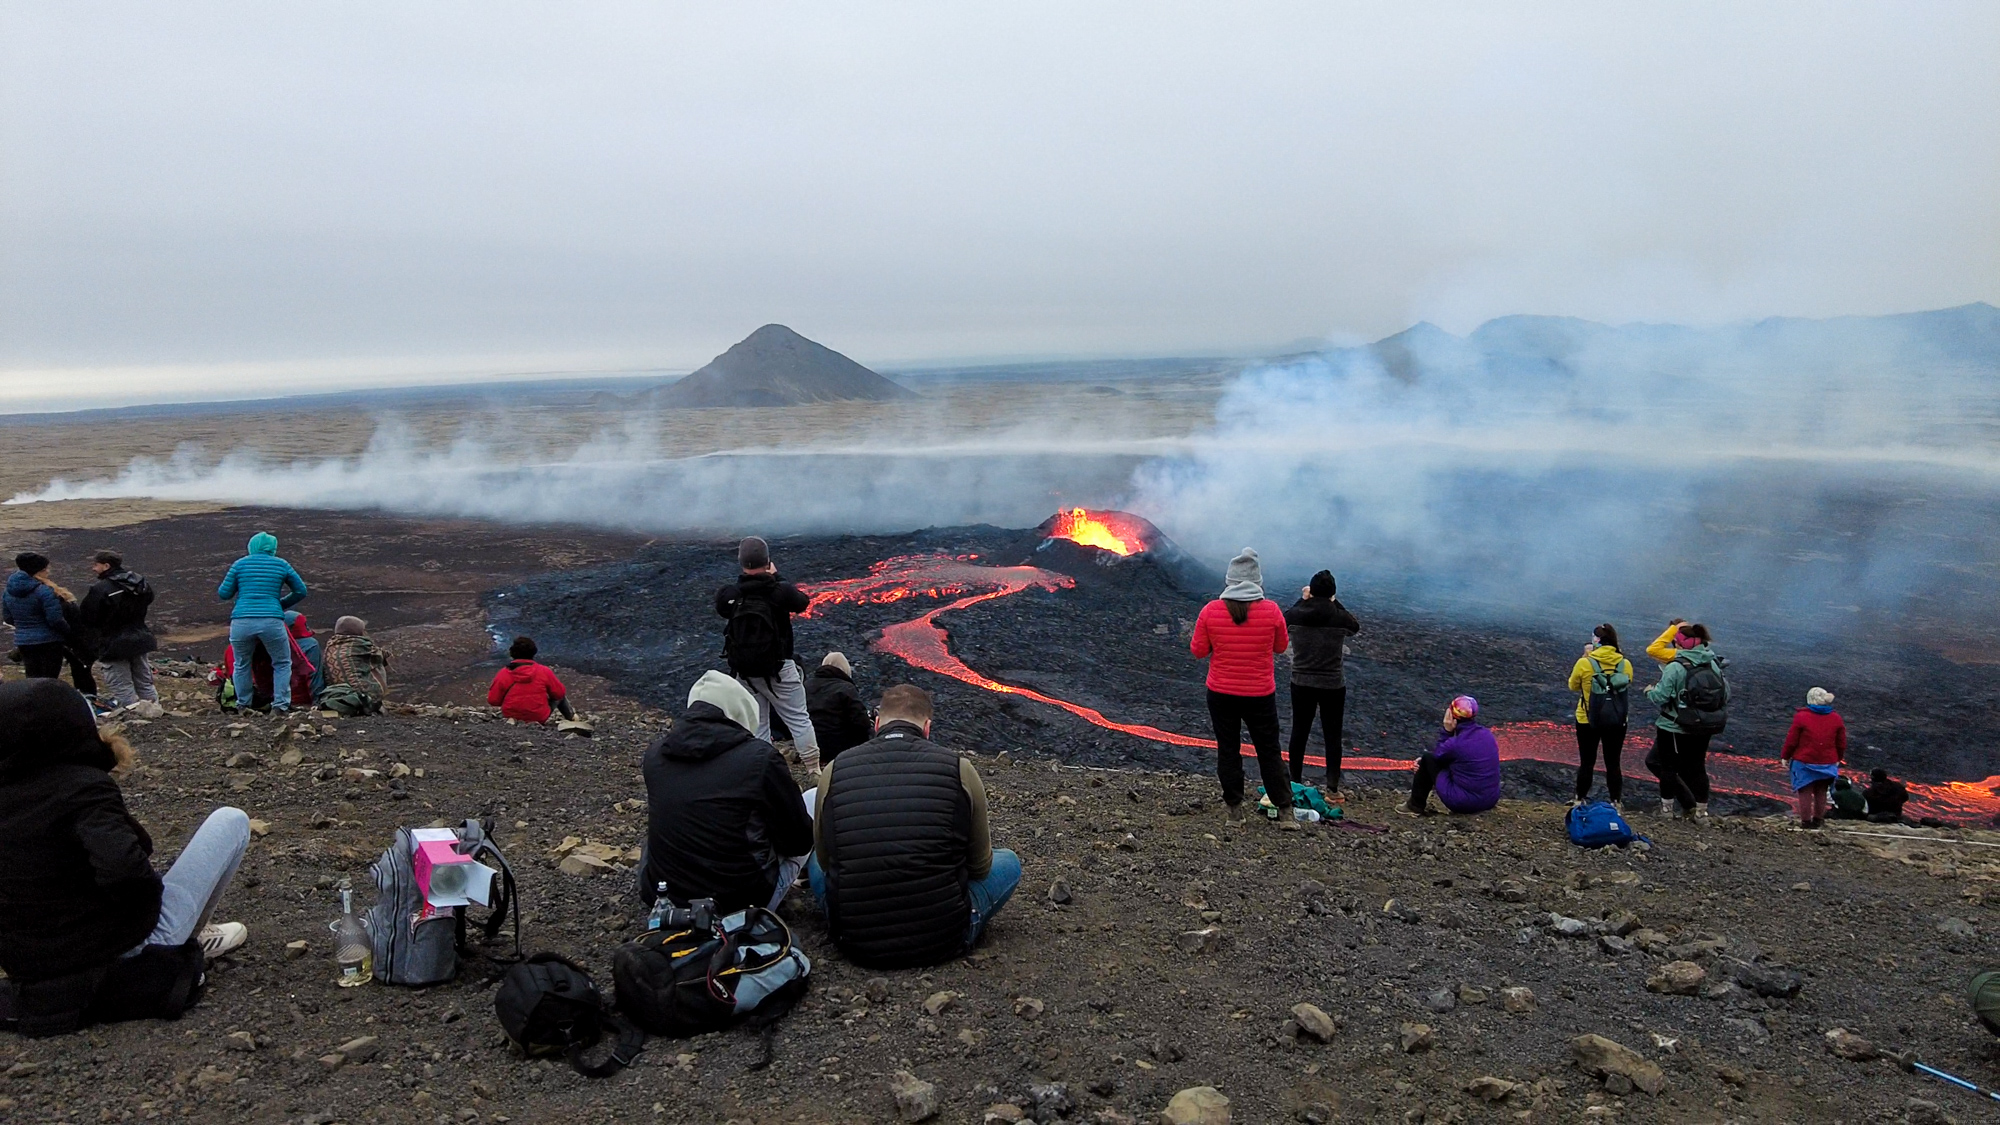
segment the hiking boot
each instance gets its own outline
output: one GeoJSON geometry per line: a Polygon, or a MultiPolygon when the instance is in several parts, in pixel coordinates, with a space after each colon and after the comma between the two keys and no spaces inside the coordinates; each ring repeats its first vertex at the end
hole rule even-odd
{"type": "Polygon", "coordinates": [[[1568,803],[1567,808],[1574,809],[1584,804],[1583,798],[1572,798],[1568,803]]]}
{"type": "Polygon", "coordinates": [[[1293,832],[1302,831],[1301,823],[1293,814],[1290,808],[1279,810],[1277,821],[1277,827],[1280,831],[1293,832]]]}
{"type": "Polygon", "coordinates": [[[1691,820],[1704,821],[1710,819],[1710,815],[1707,802],[1700,802],[1695,807],[1688,815],[1691,820]]]}
{"type": "Polygon", "coordinates": [[[248,934],[247,926],[241,923],[229,922],[207,925],[196,936],[206,956],[211,959],[220,957],[242,946],[247,942],[248,934]]]}
{"type": "Polygon", "coordinates": [[[1225,826],[1234,827],[1248,824],[1249,814],[1239,805],[1225,805],[1225,815],[1224,820],[1225,826]]]}
{"type": "Polygon", "coordinates": [[[1417,818],[1434,815],[1428,806],[1428,803],[1420,807],[1406,802],[1398,807],[1397,811],[1402,815],[1417,818]]]}
{"type": "Polygon", "coordinates": [[[1679,814],[1676,802],[1672,799],[1666,798],[1662,798],[1660,802],[1660,815],[1663,817],[1673,817],[1679,814]]]}

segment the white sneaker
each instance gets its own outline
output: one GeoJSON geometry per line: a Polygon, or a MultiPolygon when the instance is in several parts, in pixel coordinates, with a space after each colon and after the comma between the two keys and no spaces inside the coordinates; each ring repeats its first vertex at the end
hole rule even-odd
{"type": "Polygon", "coordinates": [[[241,923],[228,922],[206,925],[197,936],[206,956],[211,959],[220,957],[242,946],[248,941],[248,927],[241,923]]]}
{"type": "Polygon", "coordinates": [[[1660,815],[1663,817],[1674,817],[1677,812],[1676,803],[1673,799],[1662,798],[1660,802],[1660,815]]]}
{"type": "Polygon", "coordinates": [[[1706,820],[1710,818],[1707,802],[1702,802],[1697,804],[1691,815],[1692,819],[1699,820],[1706,820]]]}

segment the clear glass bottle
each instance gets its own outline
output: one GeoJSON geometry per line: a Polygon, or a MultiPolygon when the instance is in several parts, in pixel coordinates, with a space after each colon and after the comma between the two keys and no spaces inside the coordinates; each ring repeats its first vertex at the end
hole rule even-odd
{"type": "Polygon", "coordinates": [[[342,987],[356,987],[372,982],[372,944],[360,917],[354,912],[351,889],[343,887],[341,891],[342,915],[330,927],[335,935],[335,959],[339,972],[336,983],[342,987]]]}

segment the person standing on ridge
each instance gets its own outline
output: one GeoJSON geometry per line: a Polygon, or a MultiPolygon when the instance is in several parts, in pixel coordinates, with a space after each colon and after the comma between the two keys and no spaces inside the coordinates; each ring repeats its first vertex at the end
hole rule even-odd
{"type": "Polygon", "coordinates": [[[1845,762],[1847,734],[1843,719],[1833,709],[1834,695],[1824,688],[1814,687],[1807,692],[1806,706],[1796,712],[1784,741],[1781,759],[1787,762],[1792,786],[1796,794],[1798,828],[1818,829],[1829,812],[1829,787],[1839,775],[1839,766],[1845,762]]]}
{"type": "Polygon", "coordinates": [[[9,576],[0,599],[0,620],[13,627],[15,643],[20,651],[26,677],[32,679],[55,679],[60,676],[72,630],[56,587],[46,579],[50,559],[36,552],[22,552],[15,557],[17,572],[9,576]]]}
{"type": "Polygon", "coordinates": [[[93,555],[92,569],[98,579],[86,593],[79,610],[82,623],[94,633],[95,669],[100,688],[100,703],[109,708],[133,707],[149,718],[158,718],[162,714],[147,654],[157,650],[157,641],[147,626],[147,612],[155,596],[145,577],[127,569],[117,551],[101,550],[93,555]]]}
{"type": "Polygon", "coordinates": [[[1242,729],[1248,725],[1267,795],[1277,811],[1280,829],[1297,830],[1289,779],[1281,747],[1276,699],[1275,656],[1290,645],[1285,615],[1264,596],[1259,556],[1247,546],[1228,566],[1225,590],[1199,612],[1189,646],[1194,657],[1208,659],[1207,701],[1217,745],[1217,769],[1226,807],[1225,824],[1238,824],[1248,818],[1240,809],[1245,796],[1241,746],[1242,729]]]}
{"type": "Polygon", "coordinates": [[[755,536],[742,539],[738,552],[740,574],[738,580],[719,589],[714,602],[716,613],[727,621],[723,655],[733,674],[756,697],[758,718],[756,737],[769,742],[771,735],[771,713],[774,709],[792,736],[794,749],[810,775],[820,770],[819,746],[810,714],[805,683],[794,658],[793,615],[807,611],[811,599],[790,582],[781,581],[765,540],[755,536]]]}
{"type": "Polygon", "coordinates": [[[254,645],[260,645],[271,660],[273,684],[272,713],[289,713],[292,700],[292,641],[283,612],[307,597],[308,587],[290,563],[277,555],[278,541],[274,535],[260,531],[249,539],[248,553],[230,566],[216,593],[220,600],[235,599],[230,626],[229,641],[235,657],[231,676],[239,706],[247,706],[254,697],[253,665],[254,645]]]}
{"type": "Polygon", "coordinates": [[[1595,768],[1601,748],[1609,799],[1614,806],[1622,803],[1622,778],[1621,755],[1628,728],[1628,691],[1634,675],[1633,666],[1620,650],[1617,632],[1610,623],[1597,625],[1584,652],[1575,663],[1568,678],[1568,689],[1579,696],[1575,714],[1579,762],[1572,808],[1588,800],[1594,781],[1595,768]]]}
{"type": "Polygon", "coordinates": [[[1654,746],[1645,763],[1660,782],[1662,816],[1674,815],[1677,805],[1682,816],[1702,821],[1709,817],[1710,780],[1706,768],[1707,749],[1712,736],[1725,728],[1729,690],[1721,671],[1727,664],[1712,651],[1710,634],[1704,625],[1675,623],[1646,650],[1658,660],[1665,644],[1671,644],[1676,654],[1662,668],[1660,681],[1646,691],[1646,698],[1659,708],[1654,746]]]}
{"type": "Polygon", "coordinates": [[[1337,599],[1335,578],[1328,569],[1315,573],[1300,600],[1284,613],[1293,655],[1290,683],[1293,725],[1289,745],[1290,780],[1302,781],[1306,748],[1316,710],[1320,718],[1325,746],[1326,785],[1335,801],[1341,799],[1342,764],[1346,691],[1344,676],[1345,640],[1361,631],[1358,619],[1337,599]]]}

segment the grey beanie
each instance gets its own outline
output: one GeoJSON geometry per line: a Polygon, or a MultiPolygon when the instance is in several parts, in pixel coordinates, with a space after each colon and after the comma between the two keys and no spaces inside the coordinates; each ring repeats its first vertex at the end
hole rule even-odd
{"type": "Polygon", "coordinates": [[[1229,563],[1226,574],[1227,583],[1221,597],[1230,600],[1253,601],[1263,599],[1264,594],[1259,557],[1254,549],[1246,547],[1229,563]]]}
{"type": "Polygon", "coordinates": [[[742,570],[747,572],[761,569],[771,563],[768,545],[763,538],[752,536],[741,540],[738,552],[739,564],[742,570]]]}

